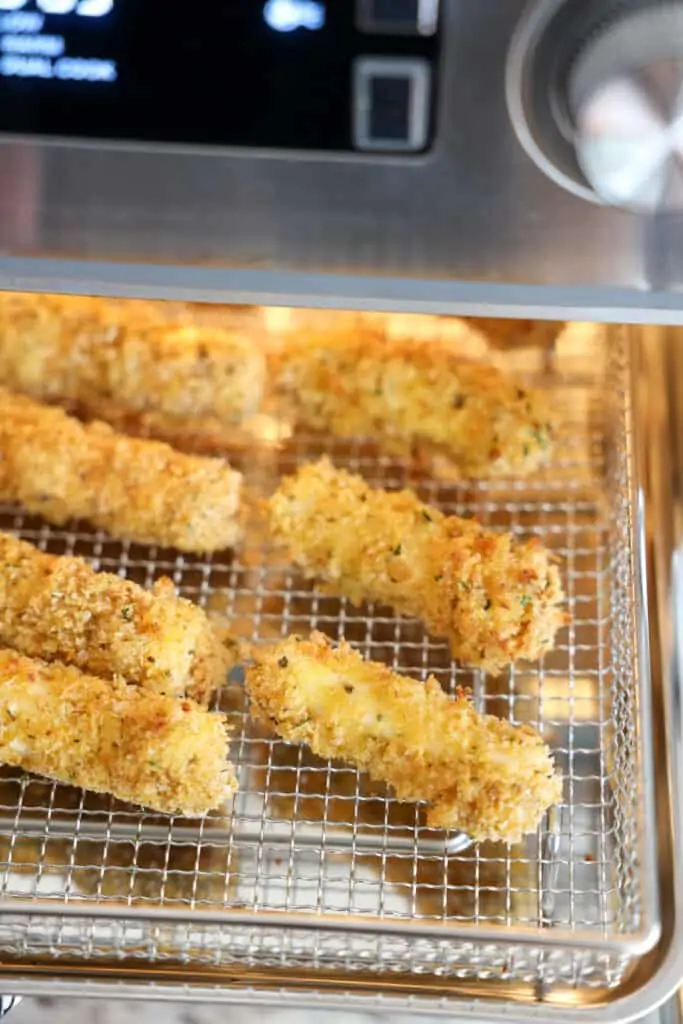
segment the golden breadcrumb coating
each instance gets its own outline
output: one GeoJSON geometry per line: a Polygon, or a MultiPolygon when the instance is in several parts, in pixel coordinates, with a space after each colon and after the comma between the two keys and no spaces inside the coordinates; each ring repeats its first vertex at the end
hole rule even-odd
{"type": "Polygon", "coordinates": [[[49,407],[0,387],[0,498],[19,502],[57,526],[72,518],[83,519],[119,538],[174,547],[182,551],[207,552],[232,546],[241,535],[238,521],[242,476],[221,459],[180,454],[165,443],[130,438],[113,431],[109,426],[96,422],[86,425],[57,408],[49,407]]]}
{"type": "Polygon", "coordinates": [[[518,542],[510,533],[489,531],[473,520],[446,515],[420,501],[412,491],[389,492],[371,488],[361,477],[337,469],[325,458],[284,479],[267,504],[270,528],[274,539],[285,544],[290,557],[308,578],[316,578],[327,584],[330,591],[354,602],[376,601],[423,620],[432,635],[449,639],[454,658],[494,673],[520,659],[537,659],[552,647],[556,631],[566,619],[559,607],[563,599],[559,573],[548,551],[536,540],[518,542]]]}
{"type": "Polygon", "coordinates": [[[374,437],[389,451],[446,457],[463,476],[479,478],[531,474],[547,461],[554,433],[549,396],[507,376],[493,366],[466,360],[445,341],[414,342],[408,339],[392,339],[372,330],[355,329],[322,334],[303,333],[285,341],[272,357],[273,391],[276,402],[297,424],[343,437],[361,436],[374,437]]]}
{"type": "Polygon", "coordinates": [[[537,733],[528,727],[518,727],[489,715],[480,715],[463,695],[455,699],[446,695],[432,676],[424,684],[396,674],[383,665],[365,660],[345,643],[334,649],[327,638],[315,632],[307,642],[294,636],[257,655],[257,665],[247,670],[246,682],[253,716],[271,725],[284,740],[308,744],[317,756],[343,759],[368,772],[374,780],[389,783],[400,801],[427,802],[426,821],[432,827],[462,830],[476,840],[519,841],[524,834],[535,830],[543,813],[561,798],[562,780],[555,773],[550,752],[537,733]]]}
{"type": "Polygon", "coordinates": [[[262,399],[265,377],[265,360],[260,346],[241,334],[196,323],[190,306],[184,317],[164,315],[164,304],[63,296],[0,292],[0,384],[45,400],[80,402],[96,410],[98,401],[110,401],[131,412],[160,412],[172,417],[189,418],[197,416],[216,417],[221,423],[234,424],[258,409],[262,399]]]}
{"type": "Polygon", "coordinates": [[[221,642],[202,609],[177,595],[170,579],[159,580],[151,592],[116,575],[95,571],[80,558],[54,556],[8,534],[0,532],[0,644],[48,661],[58,660],[104,678],[120,677],[155,692],[207,701],[237,660],[236,644],[230,652],[221,642]]]}
{"type": "Polygon", "coordinates": [[[227,755],[227,732],[223,716],[207,711],[187,699],[179,700],[130,686],[120,681],[105,681],[60,663],[49,664],[0,648],[0,761],[67,784],[103,793],[162,812],[197,816],[217,807],[236,790],[236,782],[227,755]]]}

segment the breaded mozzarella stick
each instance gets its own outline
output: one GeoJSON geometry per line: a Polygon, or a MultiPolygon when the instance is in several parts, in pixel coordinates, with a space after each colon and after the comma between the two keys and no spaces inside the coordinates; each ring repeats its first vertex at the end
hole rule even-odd
{"type": "Polygon", "coordinates": [[[478,714],[466,697],[450,698],[432,677],[424,684],[393,673],[386,666],[366,661],[345,643],[334,649],[324,636],[315,634],[307,641],[292,637],[257,654],[257,666],[247,669],[247,686],[253,716],[271,725],[284,740],[307,744],[318,757],[343,759],[368,772],[372,779],[390,784],[400,801],[427,803],[426,820],[431,827],[462,830],[476,840],[519,841],[524,834],[535,830],[544,812],[561,797],[562,781],[555,773],[550,752],[537,733],[528,727],[518,727],[492,716],[478,714]]]}
{"type": "Polygon", "coordinates": [[[191,701],[154,694],[120,682],[105,681],[57,663],[51,665],[0,648],[0,763],[16,766],[60,782],[103,793],[165,813],[196,817],[220,806],[237,788],[227,753],[227,734],[223,716],[201,708],[191,701]]]}
{"type": "Polygon", "coordinates": [[[165,303],[125,302],[96,298],[0,292],[0,384],[44,400],[79,402],[97,414],[98,401],[115,404],[121,409],[139,413],[155,412],[178,418],[215,417],[223,424],[235,424],[258,409],[262,399],[265,379],[265,362],[261,348],[244,335],[217,327],[194,324],[191,306],[183,318],[165,316],[165,303]]]}
{"type": "Polygon", "coordinates": [[[440,340],[415,343],[355,327],[351,331],[314,334],[304,333],[286,341],[272,358],[275,395],[291,418],[300,425],[344,437],[373,437],[389,451],[408,453],[417,450],[447,458],[462,476],[477,478],[529,475],[548,460],[554,433],[549,396],[510,377],[493,366],[465,359],[440,340]]]}
{"type": "Polygon", "coordinates": [[[164,443],[130,438],[101,423],[84,424],[62,411],[0,387],[0,499],[20,502],[30,511],[41,515],[49,522],[60,525],[72,518],[82,519],[116,537],[144,543],[164,545],[191,552],[208,552],[232,546],[241,535],[238,520],[242,475],[220,459],[181,454],[164,443]]]}
{"type": "Polygon", "coordinates": [[[119,677],[155,692],[207,701],[236,661],[236,649],[229,651],[221,642],[202,609],[177,596],[171,580],[159,580],[152,592],[110,573],[96,572],[81,558],[61,557],[45,553],[9,534],[0,532],[0,644],[32,657],[61,661],[105,678],[119,677]]]}
{"type": "Polygon", "coordinates": [[[518,541],[509,533],[491,531],[472,520],[447,515],[421,502],[412,491],[389,492],[371,487],[360,477],[335,468],[327,458],[301,468],[294,476],[286,477],[267,503],[271,536],[285,546],[291,559],[307,576],[324,582],[332,593],[348,597],[353,602],[376,601],[423,620],[430,633],[449,640],[454,658],[495,673],[520,659],[537,659],[552,647],[556,632],[566,619],[560,607],[563,597],[559,573],[549,552],[536,540],[518,541]]]}

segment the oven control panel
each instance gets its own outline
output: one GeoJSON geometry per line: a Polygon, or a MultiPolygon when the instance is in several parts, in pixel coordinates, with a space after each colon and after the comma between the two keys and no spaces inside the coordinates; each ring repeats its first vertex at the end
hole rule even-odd
{"type": "Polygon", "coordinates": [[[0,133],[180,145],[381,153],[420,154],[430,149],[435,135],[439,50],[439,0],[230,0],[229,4],[193,5],[153,0],[0,0],[0,133]]]}

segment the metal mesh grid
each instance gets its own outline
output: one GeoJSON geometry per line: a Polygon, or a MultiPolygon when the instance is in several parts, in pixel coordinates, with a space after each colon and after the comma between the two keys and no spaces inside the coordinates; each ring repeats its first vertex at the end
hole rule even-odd
{"type": "Polygon", "coordinates": [[[563,805],[520,847],[484,843],[461,849],[457,838],[426,829],[419,808],[400,804],[347,765],[322,762],[303,749],[274,740],[249,722],[239,672],[227,682],[219,701],[234,725],[233,757],[241,784],[232,808],[199,821],[162,818],[98,797],[9,771],[0,776],[0,898],[8,912],[0,923],[0,947],[6,954],[101,960],[147,960],[202,964],[413,972],[605,986],[618,984],[629,961],[626,945],[623,953],[569,948],[587,934],[617,944],[642,929],[642,873],[655,867],[639,863],[637,837],[643,815],[638,736],[629,458],[628,360],[624,342],[615,333],[608,352],[601,336],[557,351],[554,363],[533,367],[555,391],[564,415],[561,439],[551,467],[534,481],[458,484],[436,480],[418,467],[380,454],[372,443],[294,436],[240,456],[253,495],[271,489],[280,475],[322,452],[382,487],[412,486],[423,498],[446,510],[524,535],[538,535],[560,558],[571,621],[553,652],[539,664],[519,666],[496,680],[453,664],[445,644],[429,637],[420,624],[371,605],[358,608],[320,593],[270,547],[255,513],[242,551],[201,561],[167,550],[116,542],[79,526],[56,530],[14,508],[1,509],[0,525],[52,552],[83,555],[97,567],[120,573],[146,586],[168,574],[183,595],[199,602],[244,638],[256,644],[313,628],[354,643],[363,654],[421,679],[432,672],[446,688],[469,685],[479,709],[537,726],[554,750],[565,779],[563,805]],[[558,948],[518,945],[521,929],[538,927],[555,932],[558,948]],[[182,914],[172,922],[154,918],[159,909],[182,914]],[[268,914],[289,914],[275,923],[268,914]]]}

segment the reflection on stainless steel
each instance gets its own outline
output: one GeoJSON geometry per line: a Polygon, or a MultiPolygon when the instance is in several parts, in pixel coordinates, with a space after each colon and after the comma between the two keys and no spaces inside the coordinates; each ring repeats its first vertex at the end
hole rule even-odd
{"type": "Polygon", "coordinates": [[[569,101],[574,118],[578,159],[589,181],[603,201],[643,211],[683,209],[683,7],[671,3],[645,7],[626,14],[589,41],[572,69],[569,91],[569,101]]]}
{"type": "MultiPolygon", "coordinates": [[[[625,3],[596,3],[592,0],[541,0],[529,4],[515,32],[509,51],[506,79],[508,110],[520,143],[537,166],[562,188],[590,202],[610,204],[631,210],[645,211],[682,209],[683,196],[680,155],[680,91],[683,68],[681,37],[683,10],[676,0],[660,3],[649,0],[629,0],[625,3]]],[[[643,256],[646,234],[632,241],[643,256]]],[[[602,284],[591,276],[591,285],[602,284]]]]}

